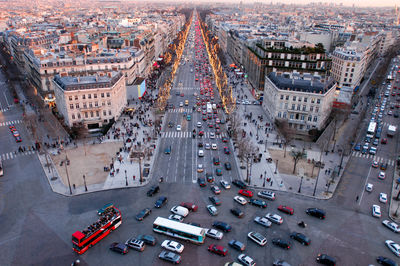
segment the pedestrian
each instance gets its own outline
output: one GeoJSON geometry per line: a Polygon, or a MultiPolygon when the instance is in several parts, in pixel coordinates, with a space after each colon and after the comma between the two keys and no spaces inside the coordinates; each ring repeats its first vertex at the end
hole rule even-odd
{"type": "Polygon", "coordinates": [[[359,196],[357,194],[356,199],[356,203],[359,199],[359,196]]]}
{"type": "Polygon", "coordinates": [[[264,178],[263,177],[262,173],[260,176],[260,179],[264,178]]]}

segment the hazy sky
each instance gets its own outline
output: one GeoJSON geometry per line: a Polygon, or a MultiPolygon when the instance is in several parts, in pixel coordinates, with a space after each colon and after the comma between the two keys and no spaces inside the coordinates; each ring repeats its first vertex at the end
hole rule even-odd
{"type": "MultiPolygon", "coordinates": [[[[400,1],[398,0],[335,0],[337,1],[329,0],[279,0],[281,1],[273,0],[242,0],[243,3],[260,2],[268,3],[273,2],[274,4],[278,3],[291,4],[291,3],[298,4],[306,4],[314,2],[330,3],[334,3],[338,4],[343,3],[343,5],[350,6],[354,4],[356,6],[390,6],[395,7],[396,3],[398,7],[400,5],[400,1]]],[[[239,0],[216,0],[216,2],[235,2],[239,3],[241,1],[239,0]]],[[[204,0],[207,1],[209,0],[204,0]]]]}

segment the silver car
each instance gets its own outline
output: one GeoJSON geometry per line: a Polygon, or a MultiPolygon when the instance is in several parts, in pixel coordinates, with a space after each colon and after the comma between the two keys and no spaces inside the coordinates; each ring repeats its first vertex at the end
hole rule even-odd
{"type": "Polygon", "coordinates": [[[218,213],[218,212],[217,208],[213,205],[207,205],[206,207],[209,212],[212,216],[216,216],[218,213]]]}
{"type": "Polygon", "coordinates": [[[217,239],[219,240],[223,238],[223,233],[217,230],[213,229],[206,229],[206,236],[211,237],[209,238],[217,239]]]}
{"type": "Polygon", "coordinates": [[[273,223],[266,218],[264,217],[260,217],[258,216],[254,218],[254,222],[255,222],[265,227],[269,228],[272,224],[273,223]]]}

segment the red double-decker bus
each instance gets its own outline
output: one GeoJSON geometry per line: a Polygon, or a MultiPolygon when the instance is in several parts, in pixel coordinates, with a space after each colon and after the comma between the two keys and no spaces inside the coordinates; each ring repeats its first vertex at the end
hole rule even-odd
{"type": "Polygon", "coordinates": [[[85,229],[81,231],[76,231],[72,236],[72,240],[73,250],[79,254],[82,254],[88,250],[88,248],[94,245],[106,236],[111,232],[121,225],[122,221],[121,214],[120,210],[114,207],[115,206],[111,206],[106,209],[99,215],[99,220],[89,226],[85,229]]]}

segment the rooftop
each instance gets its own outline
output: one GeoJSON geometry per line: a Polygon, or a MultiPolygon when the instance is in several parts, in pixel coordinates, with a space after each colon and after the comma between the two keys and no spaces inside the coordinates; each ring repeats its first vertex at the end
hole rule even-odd
{"type": "Polygon", "coordinates": [[[122,76],[121,72],[114,71],[109,73],[109,75],[101,76],[97,75],[91,76],[83,76],[79,77],[67,76],[62,77],[59,75],[54,76],[54,82],[60,87],[64,90],[68,91],[77,90],[91,89],[98,88],[105,88],[112,87],[122,76]]]}

